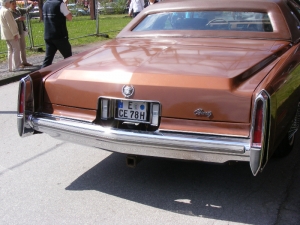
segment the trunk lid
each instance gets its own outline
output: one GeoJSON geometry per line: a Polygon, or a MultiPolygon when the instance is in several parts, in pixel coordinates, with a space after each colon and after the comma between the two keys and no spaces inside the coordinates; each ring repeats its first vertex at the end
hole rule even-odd
{"type": "Polygon", "coordinates": [[[276,54],[288,47],[289,42],[281,41],[217,39],[205,39],[197,38],[193,39],[173,38],[168,40],[138,39],[116,39],[95,50],[91,51],[61,70],[48,77],[45,83],[45,102],[54,104],[87,109],[96,109],[99,96],[108,96],[114,98],[124,98],[122,91],[123,85],[133,85],[135,89],[134,95],[130,99],[159,101],[162,105],[162,117],[202,120],[234,122],[249,123],[250,117],[252,92],[275,64],[277,60],[276,54]],[[210,117],[194,114],[197,109],[202,109],[204,113],[213,112],[210,117]]]}

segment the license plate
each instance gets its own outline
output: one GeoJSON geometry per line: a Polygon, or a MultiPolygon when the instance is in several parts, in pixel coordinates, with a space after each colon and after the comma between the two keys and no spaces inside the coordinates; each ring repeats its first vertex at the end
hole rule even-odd
{"type": "Polygon", "coordinates": [[[140,101],[132,101],[122,100],[118,100],[117,103],[117,113],[116,117],[120,119],[125,119],[133,121],[146,121],[147,119],[147,111],[148,103],[140,101]]]}

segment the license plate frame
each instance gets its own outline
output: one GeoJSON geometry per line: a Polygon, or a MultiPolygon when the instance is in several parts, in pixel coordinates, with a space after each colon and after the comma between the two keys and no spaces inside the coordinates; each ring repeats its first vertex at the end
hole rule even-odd
{"type": "Polygon", "coordinates": [[[149,116],[150,106],[149,102],[145,101],[129,100],[118,99],[117,101],[116,99],[116,105],[115,116],[114,116],[116,120],[128,121],[136,123],[149,123],[149,116]]]}

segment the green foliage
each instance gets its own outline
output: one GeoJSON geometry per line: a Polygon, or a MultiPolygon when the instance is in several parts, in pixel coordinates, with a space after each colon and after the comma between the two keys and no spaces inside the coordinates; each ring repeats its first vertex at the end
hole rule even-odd
{"type": "Polygon", "coordinates": [[[100,0],[100,4],[99,13],[102,14],[120,14],[127,13],[126,8],[126,6],[127,0],[113,0],[115,1],[107,0],[102,0],[101,2],[100,0]]]}
{"type": "Polygon", "coordinates": [[[126,2],[128,1],[124,0],[118,0],[116,3],[115,7],[115,11],[117,14],[126,13],[126,2]]]}

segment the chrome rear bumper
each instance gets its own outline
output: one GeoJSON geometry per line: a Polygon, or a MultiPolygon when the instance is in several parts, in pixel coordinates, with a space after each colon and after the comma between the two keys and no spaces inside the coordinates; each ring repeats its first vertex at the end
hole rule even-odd
{"type": "Polygon", "coordinates": [[[46,133],[55,138],[87,146],[95,147],[114,152],[137,155],[161,157],[178,159],[204,161],[212,162],[241,161],[250,161],[250,138],[216,136],[199,134],[192,134],[161,131],[149,132],[114,129],[104,127],[90,123],[58,117],[48,116],[29,116],[27,122],[34,130],[46,133]]]}

